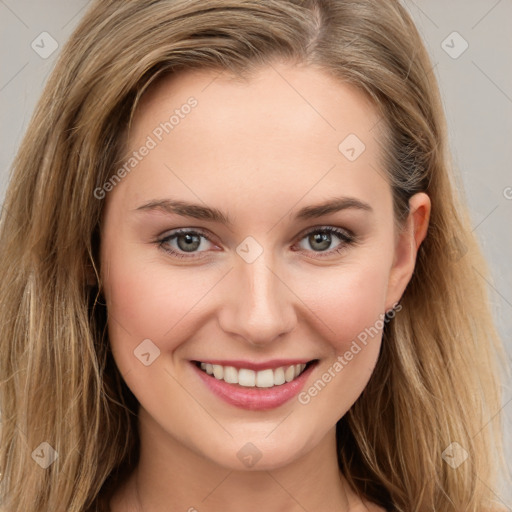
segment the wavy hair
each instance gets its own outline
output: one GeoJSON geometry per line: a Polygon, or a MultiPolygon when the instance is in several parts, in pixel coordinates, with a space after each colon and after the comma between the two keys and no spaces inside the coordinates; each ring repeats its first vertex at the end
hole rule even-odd
{"type": "Polygon", "coordinates": [[[398,223],[408,211],[408,198],[422,190],[430,196],[432,209],[428,235],[420,248],[413,276],[401,300],[402,312],[386,324],[378,364],[362,395],[337,425],[338,465],[351,486],[364,498],[399,512],[496,510],[490,489],[499,468],[502,436],[499,420],[490,421],[501,407],[499,377],[502,346],[494,325],[483,278],[489,275],[474,234],[448,146],[445,117],[431,60],[406,9],[396,0],[99,0],[93,2],[61,53],[40,100],[14,162],[1,217],[0,230],[0,400],[2,410],[0,440],[0,497],[3,512],[107,510],[107,498],[138,462],[137,403],[114,363],[106,330],[108,312],[101,300],[102,284],[99,251],[103,202],[93,192],[114,174],[140,98],[149,85],[165,75],[198,68],[229,71],[240,76],[278,60],[314,66],[366,93],[382,119],[382,145],[398,223]],[[469,456],[456,470],[443,460],[443,451],[457,441],[469,456]],[[38,451],[52,448],[59,456],[46,470],[35,463],[38,451]],[[91,271],[97,284],[88,283],[91,271]]]}

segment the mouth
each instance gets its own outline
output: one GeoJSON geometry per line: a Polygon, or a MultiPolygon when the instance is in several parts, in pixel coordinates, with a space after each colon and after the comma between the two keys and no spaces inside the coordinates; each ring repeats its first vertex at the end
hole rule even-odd
{"type": "Polygon", "coordinates": [[[196,366],[202,371],[216,379],[223,381],[229,384],[237,384],[243,387],[270,388],[283,385],[296,379],[308,368],[318,360],[314,359],[306,363],[299,363],[279,366],[275,368],[266,368],[259,370],[244,367],[238,368],[234,366],[208,363],[197,361],[193,361],[196,366]]]}
{"type": "Polygon", "coordinates": [[[317,358],[312,360],[276,361],[269,363],[251,363],[240,361],[191,361],[193,368],[200,379],[214,395],[231,405],[250,410],[262,410],[275,408],[294,398],[305,385],[306,381],[319,361],[317,358]]]}

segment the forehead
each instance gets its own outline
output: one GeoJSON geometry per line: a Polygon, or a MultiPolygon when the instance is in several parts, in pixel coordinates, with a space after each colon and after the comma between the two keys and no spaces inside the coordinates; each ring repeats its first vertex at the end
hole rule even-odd
{"type": "MultiPolygon", "coordinates": [[[[292,126],[297,135],[307,133],[311,138],[319,137],[327,141],[336,140],[349,129],[363,138],[367,131],[371,133],[381,120],[374,105],[363,92],[318,68],[310,66],[276,63],[254,69],[243,77],[220,70],[191,70],[168,76],[151,85],[143,96],[136,110],[131,140],[149,130],[151,125],[156,125],[166,119],[192,96],[197,100],[199,108],[194,111],[194,129],[211,132],[211,125],[237,123],[236,127],[240,133],[248,133],[259,128],[274,128],[274,135],[279,136],[278,128],[286,128],[285,137],[290,134],[292,126]]],[[[250,146],[250,141],[246,141],[246,146],[250,146]]]]}
{"type": "Polygon", "coordinates": [[[352,195],[363,194],[368,201],[374,201],[385,183],[381,164],[380,117],[375,107],[365,94],[318,69],[281,63],[262,67],[246,79],[223,72],[211,70],[197,70],[184,72],[161,79],[147,90],[136,110],[127,143],[127,157],[151,141],[151,148],[123,184],[126,196],[132,199],[158,195],[162,187],[179,191],[191,198],[191,193],[200,197],[235,190],[239,200],[255,201],[258,192],[272,194],[275,199],[289,196],[289,202],[297,202],[309,188],[313,194],[327,195],[333,189],[347,188],[352,195]]]}

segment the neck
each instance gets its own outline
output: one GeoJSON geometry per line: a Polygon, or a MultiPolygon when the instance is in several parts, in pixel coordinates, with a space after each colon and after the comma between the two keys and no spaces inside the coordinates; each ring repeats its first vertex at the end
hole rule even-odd
{"type": "Polygon", "coordinates": [[[336,452],[335,428],[331,429],[314,450],[284,466],[274,469],[256,470],[235,470],[223,467],[193,451],[165,432],[140,407],[139,414],[140,455],[138,466],[111,502],[111,512],[162,512],[170,510],[181,510],[191,512],[211,512],[215,511],[232,512],[243,510],[247,512],[303,512],[307,510],[335,510],[341,512],[350,512],[359,501],[339,471],[336,452]]]}

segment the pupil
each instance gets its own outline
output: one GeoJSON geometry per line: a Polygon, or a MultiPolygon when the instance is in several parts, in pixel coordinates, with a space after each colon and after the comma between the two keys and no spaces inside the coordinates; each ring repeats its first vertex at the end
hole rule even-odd
{"type": "Polygon", "coordinates": [[[321,251],[325,250],[329,248],[331,242],[330,238],[330,234],[326,233],[322,234],[318,233],[313,235],[312,236],[312,245],[313,249],[315,246],[314,244],[318,243],[322,246],[320,247],[316,247],[321,251]]]}
{"type": "Polygon", "coordinates": [[[199,236],[195,235],[187,234],[186,235],[182,235],[177,239],[178,241],[178,245],[180,249],[185,251],[190,252],[197,249],[200,243],[200,241],[199,236]],[[183,244],[179,242],[185,238],[187,243],[183,244]]]}

